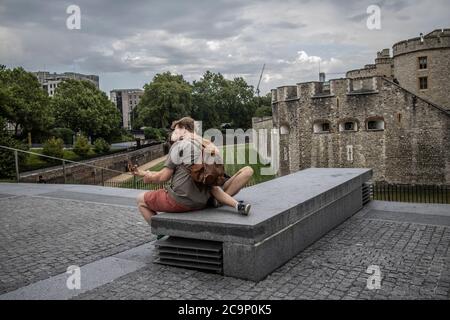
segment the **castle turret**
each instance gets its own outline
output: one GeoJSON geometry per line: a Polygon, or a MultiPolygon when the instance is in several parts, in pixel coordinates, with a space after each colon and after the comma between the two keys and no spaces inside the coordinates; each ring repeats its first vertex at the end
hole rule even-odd
{"type": "Polygon", "coordinates": [[[447,109],[450,109],[450,29],[438,29],[426,35],[396,43],[393,47],[394,71],[394,75],[400,86],[422,97],[447,109]]]}

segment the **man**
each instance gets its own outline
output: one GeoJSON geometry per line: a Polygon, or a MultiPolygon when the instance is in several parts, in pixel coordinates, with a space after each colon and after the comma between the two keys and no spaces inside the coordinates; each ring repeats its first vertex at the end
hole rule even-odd
{"type": "MultiPolygon", "coordinates": [[[[195,139],[194,128],[194,121],[190,118],[183,118],[173,124],[173,135],[175,143],[171,147],[163,169],[158,172],[146,172],[135,168],[132,174],[143,177],[144,183],[162,183],[171,180],[171,184],[167,189],[163,189],[141,193],[137,199],[139,210],[147,222],[151,223],[151,218],[159,212],[169,212],[173,213],[194,211],[205,208],[208,200],[211,194],[211,188],[194,182],[191,177],[187,168],[193,164],[201,162],[202,156],[201,142],[195,139]]],[[[238,209],[244,210],[242,206],[238,206],[238,209]]]]}

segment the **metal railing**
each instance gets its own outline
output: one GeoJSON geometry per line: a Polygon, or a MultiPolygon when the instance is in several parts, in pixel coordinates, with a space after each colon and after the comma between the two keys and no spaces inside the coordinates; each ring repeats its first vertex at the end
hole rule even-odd
{"type": "MultiPolygon", "coordinates": [[[[115,186],[120,187],[121,184],[126,185],[137,186],[142,179],[135,176],[128,172],[103,167],[92,164],[76,161],[54,157],[30,151],[13,148],[0,145],[0,149],[6,150],[14,153],[15,181],[18,182],[23,182],[24,178],[21,175],[19,163],[19,153],[37,156],[41,158],[50,159],[56,166],[36,170],[28,176],[41,176],[45,174],[45,172],[52,171],[62,170],[61,174],[49,179],[36,180],[35,182],[42,183],[53,183],[76,184],[89,184],[107,186],[115,186]],[[81,178],[75,178],[73,173],[82,170],[86,171],[88,168],[92,174],[89,177],[85,176],[81,178]],[[114,177],[122,176],[121,181],[114,181],[114,177]],[[128,175],[129,179],[124,179],[123,180],[123,175],[128,175]],[[60,162],[61,166],[56,165],[60,162]]],[[[28,179],[24,182],[33,182],[28,179]]]]}
{"type": "Polygon", "coordinates": [[[450,185],[410,185],[392,184],[377,182],[370,185],[372,198],[374,200],[398,202],[417,203],[449,204],[450,204],[450,185]]]}
{"type": "MultiPolygon", "coordinates": [[[[163,188],[167,186],[170,182],[156,184],[154,183],[145,183],[141,177],[137,177],[129,172],[112,169],[99,166],[87,163],[59,158],[38,153],[4,146],[0,146],[0,150],[2,149],[14,153],[15,180],[2,180],[5,182],[24,182],[37,183],[60,184],[75,184],[96,185],[108,187],[137,189],[142,190],[155,190],[163,188]],[[36,156],[51,160],[54,164],[60,162],[61,166],[55,166],[34,171],[30,174],[28,171],[25,176],[20,172],[19,159],[19,153],[36,156]],[[57,172],[53,174],[49,174],[49,172],[57,172]],[[39,178],[42,175],[42,179],[39,178]]],[[[251,181],[245,186],[247,187],[257,184],[253,181],[251,181]]]]}

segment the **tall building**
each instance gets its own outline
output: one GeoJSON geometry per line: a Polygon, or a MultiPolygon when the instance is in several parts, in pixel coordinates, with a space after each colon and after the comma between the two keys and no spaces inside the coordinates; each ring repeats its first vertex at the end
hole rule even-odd
{"type": "Polygon", "coordinates": [[[431,185],[450,184],[450,29],[440,29],[419,37],[394,44],[392,57],[388,48],[378,53],[375,64],[367,65],[361,69],[349,71],[345,78],[331,80],[327,82],[306,82],[291,86],[280,87],[272,91],[273,127],[280,129],[280,171],[281,175],[312,167],[336,168],[345,167],[374,168],[374,180],[396,184],[414,184],[431,185]]]}
{"type": "Polygon", "coordinates": [[[68,72],[62,73],[60,74],[56,73],[52,73],[45,71],[39,71],[34,73],[38,79],[39,82],[44,90],[47,91],[49,96],[53,96],[58,85],[63,81],[68,79],[81,80],[89,81],[95,85],[98,90],[99,88],[99,76],[95,75],[86,75],[78,73],[68,72]]]}
{"type": "Polygon", "coordinates": [[[115,89],[110,92],[110,97],[111,101],[115,104],[122,115],[122,122],[123,128],[128,129],[126,130],[131,130],[132,116],[132,112],[134,108],[138,105],[142,96],[144,92],[142,89],[115,89]]]}

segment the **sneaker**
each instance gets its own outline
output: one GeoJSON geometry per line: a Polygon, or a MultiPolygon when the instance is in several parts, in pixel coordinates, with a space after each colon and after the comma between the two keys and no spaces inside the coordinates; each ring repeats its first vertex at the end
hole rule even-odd
{"type": "Polygon", "coordinates": [[[248,216],[251,206],[251,205],[247,203],[247,204],[243,202],[240,201],[238,205],[238,210],[239,214],[248,216]]]}
{"type": "Polygon", "coordinates": [[[218,208],[223,206],[223,204],[221,204],[218,200],[214,198],[212,201],[212,205],[214,208],[218,208]]]}

